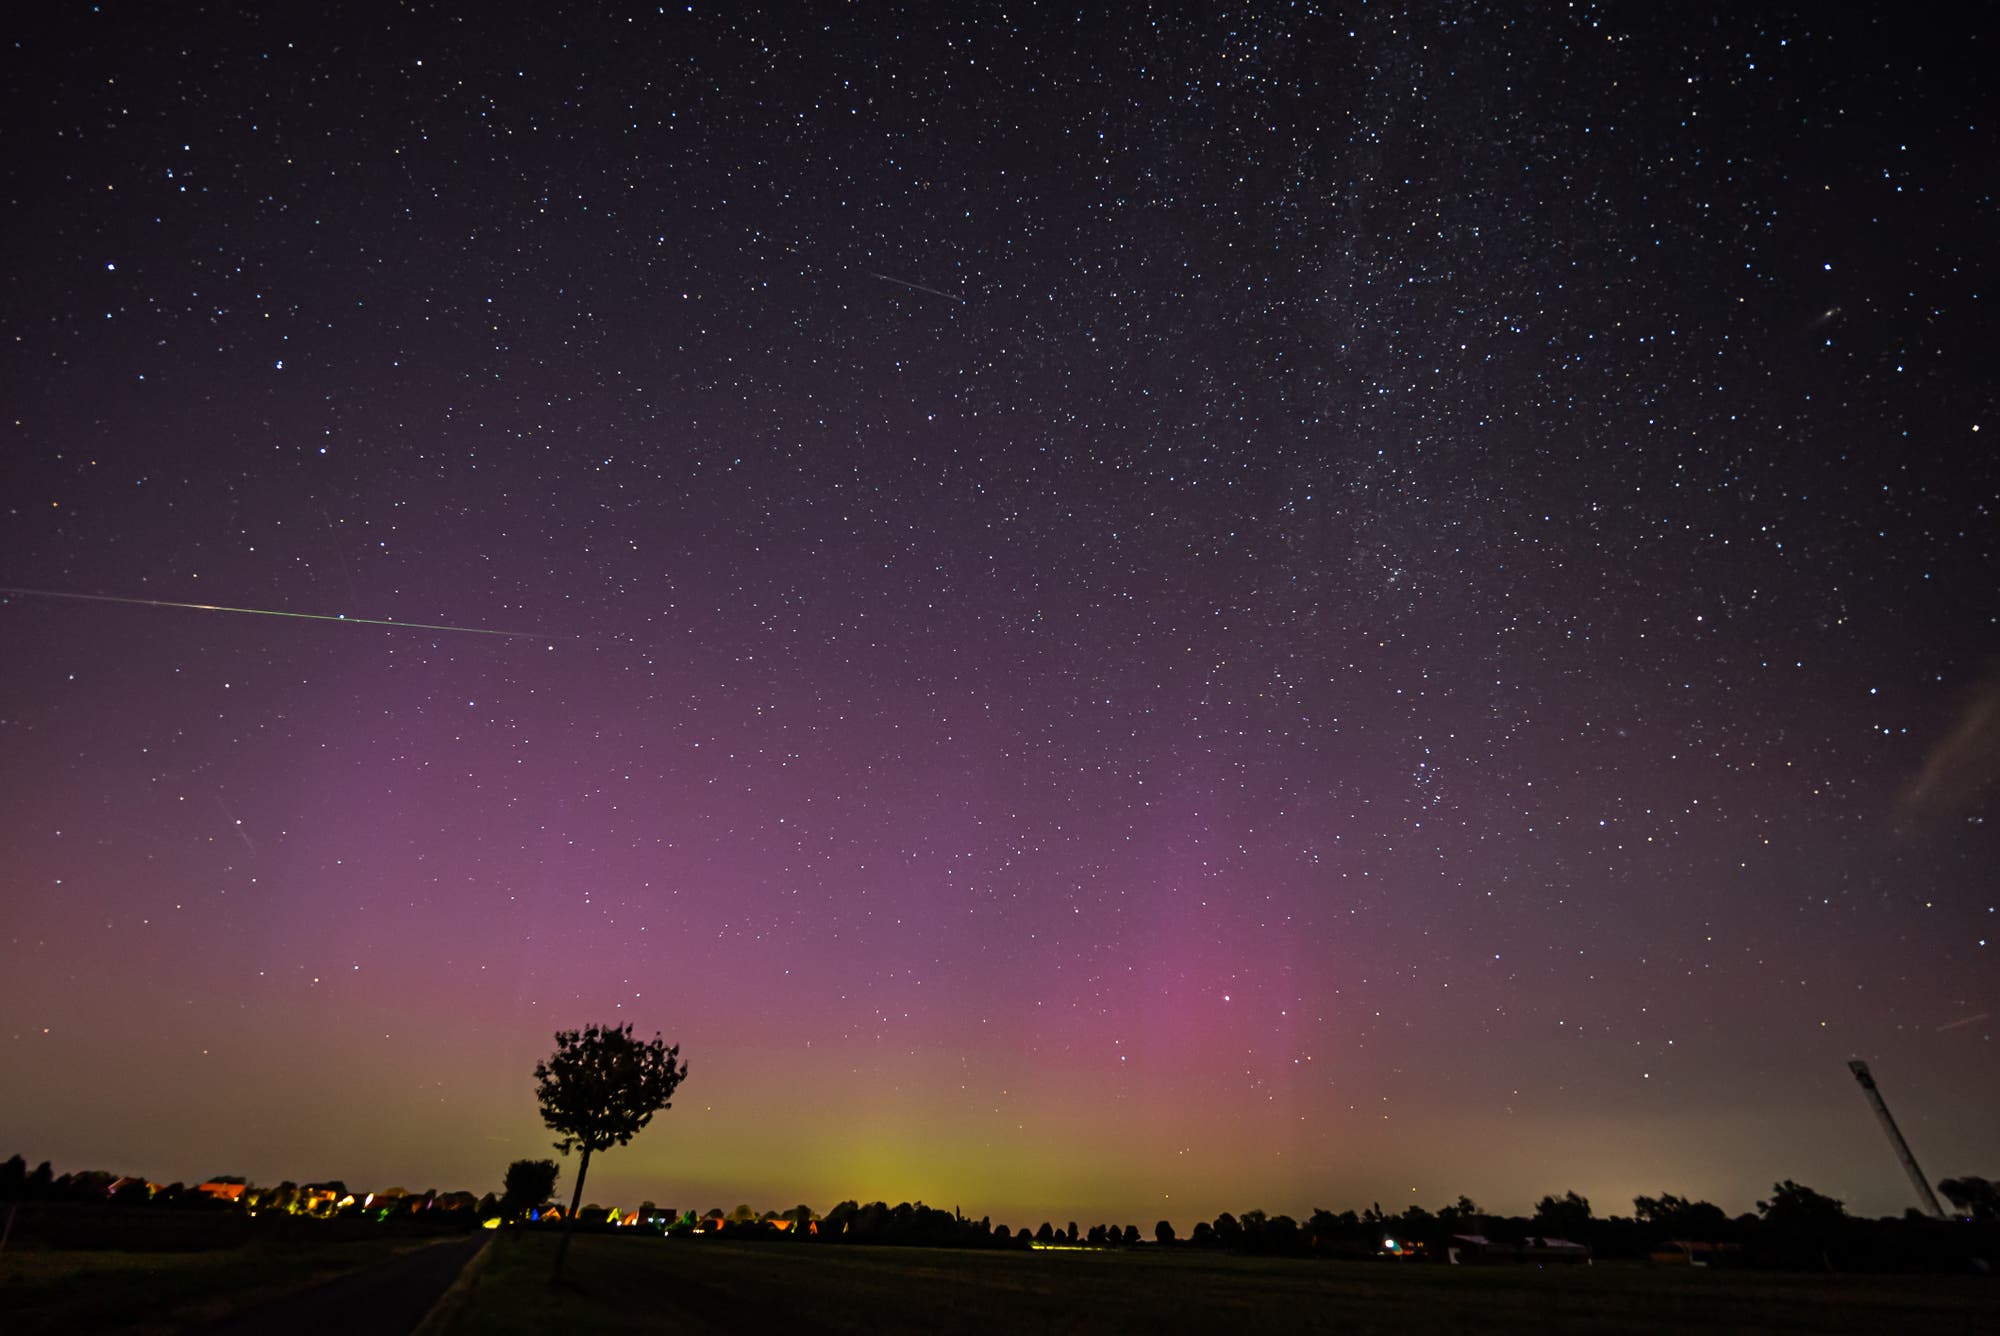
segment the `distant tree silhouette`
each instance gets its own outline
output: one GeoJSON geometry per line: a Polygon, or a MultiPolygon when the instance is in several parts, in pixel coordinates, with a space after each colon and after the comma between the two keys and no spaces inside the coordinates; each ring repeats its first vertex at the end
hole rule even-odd
{"type": "Polygon", "coordinates": [[[1533,1224],[1541,1235],[1581,1241],[1589,1231],[1591,1219],[1591,1208],[1588,1200],[1572,1190],[1559,1199],[1551,1195],[1543,1197],[1536,1205],[1533,1224]]]}
{"type": "Polygon", "coordinates": [[[1462,1233],[1479,1233],[1484,1225],[1485,1213],[1469,1198],[1461,1194],[1453,1204],[1442,1208],[1436,1214],[1438,1232],[1445,1236],[1462,1233]]]}
{"type": "Polygon", "coordinates": [[[24,1196],[27,1182],[27,1167],[24,1158],[17,1152],[0,1166],[0,1201],[18,1201],[24,1196]]]}
{"type": "Polygon", "coordinates": [[[1077,1222],[1071,1221],[1067,1223],[1066,1236],[1067,1242],[1071,1244],[1076,1244],[1079,1239],[1079,1231],[1077,1222]]]}
{"type": "Polygon", "coordinates": [[[1173,1244],[1176,1240],[1175,1230],[1169,1220],[1161,1219],[1156,1224],[1154,1230],[1155,1242],[1162,1244],[1173,1244]]]}
{"type": "Polygon", "coordinates": [[[1301,1241],[1306,1248],[1318,1253],[1358,1255],[1375,1251],[1380,1241],[1357,1213],[1350,1209],[1337,1215],[1323,1208],[1316,1208],[1303,1227],[1305,1237],[1301,1241]]]}
{"type": "Polygon", "coordinates": [[[1201,1221],[1194,1226],[1190,1239],[1191,1245],[1195,1247],[1213,1247],[1216,1241],[1213,1228],[1209,1222],[1201,1221]]]}
{"type": "Polygon", "coordinates": [[[1756,1203],[1778,1259],[1792,1265],[1819,1265],[1832,1270],[1831,1251],[1848,1222],[1843,1203],[1790,1180],[1774,1184],[1772,1198],[1756,1203]]]}
{"type": "Polygon", "coordinates": [[[32,1200],[48,1199],[54,1195],[54,1177],[50,1163],[45,1159],[27,1176],[23,1196],[32,1200]]]}
{"type": "Polygon", "coordinates": [[[1222,1212],[1215,1220],[1212,1227],[1216,1245],[1226,1248],[1234,1248],[1240,1243],[1243,1231],[1236,1217],[1227,1212],[1222,1212]]]}
{"type": "MultiPolygon", "coordinates": [[[[1983,1177],[1967,1176],[1942,1180],[1937,1188],[1961,1215],[1981,1223],[2000,1222],[2000,1186],[1983,1177]]],[[[0,1186],[0,1197],[5,1195],[5,1188],[0,1186]]]]}
{"type": "Polygon", "coordinates": [[[538,1208],[552,1198],[560,1171],[556,1161],[548,1159],[521,1159],[511,1163],[505,1172],[499,1209],[508,1219],[516,1219],[538,1208]]]}
{"type": "Polygon", "coordinates": [[[1655,1241],[1674,1239],[1715,1242],[1727,1240],[1734,1231],[1726,1213],[1710,1202],[1689,1200],[1669,1193],[1656,1198],[1642,1196],[1634,1198],[1634,1215],[1639,1222],[1650,1226],[1655,1241]]]}
{"type": "Polygon", "coordinates": [[[1142,1241],[1139,1229],[1135,1224],[1128,1224],[1124,1229],[1122,1239],[1123,1244],[1127,1246],[1138,1246],[1142,1241]]]}
{"type": "Polygon", "coordinates": [[[1253,1209],[1242,1213],[1237,1219],[1240,1231],[1233,1245],[1240,1250],[1254,1254],[1261,1254],[1267,1251],[1265,1233],[1265,1228],[1268,1218],[1265,1212],[1259,1209],[1253,1209]]]}
{"type": "Polygon", "coordinates": [[[1044,1221],[1036,1231],[1034,1236],[1036,1243],[1047,1244],[1053,1243],[1055,1235],[1054,1228],[1050,1222],[1044,1221]]]}
{"type": "Polygon", "coordinates": [[[554,1262],[550,1283],[558,1282],[571,1239],[591,1155],[613,1145],[626,1145],[658,1112],[671,1107],[670,1100],[687,1073],[686,1063],[678,1063],[679,1045],[669,1046],[657,1035],[650,1041],[636,1041],[631,1024],[555,1032],[556,1052],[536,1065],[537,1097],[544,1123],[562,1138],[554,1144],[560,1153],[582,1151],[572,1200],[554,1262]]]}

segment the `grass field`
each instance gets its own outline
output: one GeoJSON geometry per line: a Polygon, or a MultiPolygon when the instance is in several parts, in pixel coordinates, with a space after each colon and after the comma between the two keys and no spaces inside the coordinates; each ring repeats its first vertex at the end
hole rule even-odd
{"type": "Polygon", "coordinates": [[[9,1249],[0,1255],[0,1331],[10,1336],[115,1332],[137,1336],[184,1331],[324,1279],[364,1267],[426,1242],[403,1239],[312,1245],[256,1244],[235,1248],[179,1253],[9,1249]]]}
{"type": "Polygon", "coordinates": [[[1631,1263],[1544,1270],[1248,1259],[1185,1252],[977,1252],[580,1236],[571,1250],[564,1289],[547,1287],[553,1240],[508,1234],[499,1239],[448,1332],[455,1336],[582,1330],[675,1332],[785,1330],[843,1333],[998,1331],[1067,1333],[1293,1331],[1352,1333],[1685,1332],[1993,1332],[2000,1329],[2000,1285],[1982,1277],[1869,1277],[1657,1270],[1631,1263]]]}

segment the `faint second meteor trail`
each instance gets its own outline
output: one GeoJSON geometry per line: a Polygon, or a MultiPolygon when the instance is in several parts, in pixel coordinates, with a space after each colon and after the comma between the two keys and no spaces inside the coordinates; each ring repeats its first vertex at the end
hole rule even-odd
{"type": "Polygon", "coordinates": [[[864,271],[869,277],[940,297],[963,304],[968,304],[967,298],[932,287],[873,271],[864,271]]]}
{"type": "Polygon", "coordinates": [[[538,632],[506,630],[444,624],[429,624],[383,619],[194,603],[188,602],[12,587],[0,587],[0,595],[80,601],[239,614],[412,629],[420,629],[504,637],[540,639],[549,638],[538,632]]]}

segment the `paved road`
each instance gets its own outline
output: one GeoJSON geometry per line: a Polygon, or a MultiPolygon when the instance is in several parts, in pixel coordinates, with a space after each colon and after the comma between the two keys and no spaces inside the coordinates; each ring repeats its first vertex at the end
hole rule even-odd
{"type": "Polygon", "coordinates": [[[264,1333],[282,1333],[286,1336],[408,1336],[468,1263],[493,1236],[483,1229],[471,1237],[425,1247],[245,1311],[201,1330],[204,1336],[260,1336],[264,1333]]]}

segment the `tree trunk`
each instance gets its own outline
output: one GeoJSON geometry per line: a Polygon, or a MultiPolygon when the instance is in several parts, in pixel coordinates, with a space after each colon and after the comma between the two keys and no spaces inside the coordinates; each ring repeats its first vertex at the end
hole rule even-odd
{"type": "Polygon", "coordinates": [[[552,1286],[560,1283],[563,1262],[572,1237],[581,1200],[591,1152],[587,1146],[583,1148],[572,1196],[571,1207],[565,1219],[563,1232],[559,1242],[550,1282],[552,1286]]]}

